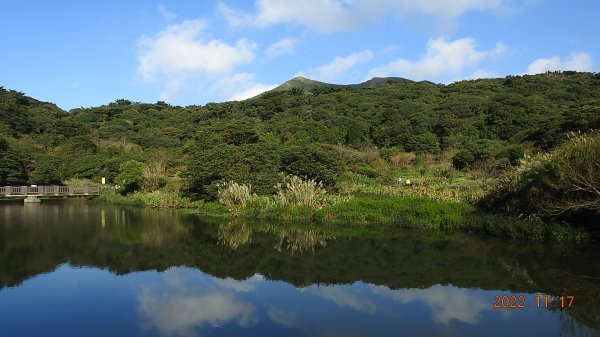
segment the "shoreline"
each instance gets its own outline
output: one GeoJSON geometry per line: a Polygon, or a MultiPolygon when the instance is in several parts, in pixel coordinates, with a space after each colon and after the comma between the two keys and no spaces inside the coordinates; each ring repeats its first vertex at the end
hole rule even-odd
{"type": "Polygon", "coordinates": [[[244,207],[228,207],[217,202],[194,201],[164,193],[153,192],[122,196],[118,194],[102,195],[91,202],[121,206],[138,206],[162,209],[177,209],[191,214],[245,221],[274,221],[283,225],[287,225],[300,223],[323,227],[381,228],[386,230],[411,229],[438,232],[465,232],[518,240],[545,240],[561,242],[568,241],[580,242],[591,240],[591,232],[565,224],[547,223],[538,218],[523,219],[514,215],[498,213],[476,207],[466,202],[448,201],[438,201],[431,198],[412,196],[385,196],[369,194],[361,194],[333,204],[317,208],[316,207],[268,204],[268,197],[260,196],[253,196],[244,207]],[[156,200],[162,200],[165,204],[159,204],[156,200]]]}

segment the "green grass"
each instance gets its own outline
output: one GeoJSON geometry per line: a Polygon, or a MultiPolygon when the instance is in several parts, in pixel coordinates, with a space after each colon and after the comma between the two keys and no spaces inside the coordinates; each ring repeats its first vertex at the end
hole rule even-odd
{"type": "Polygon", "coordinates": [[[108,204],[120,206],[143,206],[144,202],[140,198],[136,197],[128,196],[124,196],[110,189],[103,189],[98,197],[95,197],[92,201],[92,203],[103,204],[108,204]]]}
{"type": "Polygon", "coordinates": [[[144,192],[138,192],[124,196],[114,190],[108,189],[103,189],[99,196],[93,199],[92,203],[110,204],[120,206],[145,206],[153,208],[159,208],[163,209],[172,208],[194,208],[198,207],[203,203],[199,202],[194,202],[187,198],[181,197],[173,193],[155,192],[146,193],[144,192]]]}
{"type": "Polygon", "coordinates": [[[352,224],[359,225],[390,224],[413,227],[428,228],[451,228],[460,226],[466,215],[475,211],[474,207],[465,203],[451,202],[442,202],[420,197],[408,197],[364,195],[355,197],[349,200],[318,208],[311,208],[306,206],[274,205],[268,205],[262,200],[249,203],[243,213],[245,217],[270,220],[311,222],[335,224],[352,224]]]}

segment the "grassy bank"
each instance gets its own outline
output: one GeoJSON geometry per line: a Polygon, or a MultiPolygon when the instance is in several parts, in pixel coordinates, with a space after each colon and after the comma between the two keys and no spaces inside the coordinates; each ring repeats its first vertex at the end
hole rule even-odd
{"type": "Polygon", "coordinates": [[[391,196],[363,195],[339,203],[318,208],[313,208],[305,206],[297,206],[267,205],[260,199],[256,201],[251,200],[242,212],[237,211],[241,217],[289,223],[297,222],[349,227],[409,228],[418,230],[449,231],[456,230],[517,239],[540,240],[573,241],[588,240],[586,232],[567,226],[555,224],[547,224],[536,218],[526,219],[504,215],[486,213],[469,204],[462,202],[442,202],[421,197],[407,196],[391,196]]]}
{"type": "Polygon", "coordinates": [[[121,206],[142,206],[165,209],[192,208],[196,208],[201,207],[203,203],[198,201],[191,201],[189,198],[181,197],[173,193],[168,193],[159,191],[149,192],[137,192],[127,195],[123,195],[111,189],[103,189],[98,197],[94,198],[92,202],[102,204],[109,204],[121,206]]]}
{"type": "MultiPolygon", "coordinates": [[[[568,226],[546,223],[535,217],[525,219],[514,216],[488,213],[461,199],[461,194],[451,195],[447,198],[423,196],[424,190],[433,195],[437,190],[394,186],[371,186],[372,190],[383,191],[383,193],[359,193],[352,195],[328,194],[318,183],[293,177],[285,186],[279,185],[277,195],[267,196],[250,195],[250,187],[232,182],[221,186],[219,194],[219,201],[228,207],[231,216],[249,219],[255,219],[285,223],[312,223],[325,225],[366,227],[375,226],[390,228],[410,228],[420,230],[446,231],[457,230],[518,239],[544,240],[548,239],[561,241],[568,240],[585,240],[589,237],[584,231],[568,226]]],[[[469,189],[463,189],[462,197],[467,198],[472,195],[469,189]]]]}
{"type": "Polygon", "coordinates": [[[403,172],[404,176],[413,176],[414,184],[410,187],[385,184],[355,176],[346,177],[337,193],[329,193],[317,182],[290,176],[287,183],[278,185],[276,194],[268,196],[252,195],[250,186],[232,182],[220,185],[218,202],[193,201],[173,193],[159,192],[137,192],[124,196],[112,190],[105,190],[94,202],[130,206],[143,206],[157,208],[178,208],[202,215],[274,222],[289,226],[300,222],[332,227],[373,228],[391,230],[402,228],[433,231],[463,231],[508,238],[535,240],[584,240],[589,237],[585,232],[569,226],[546,223],[535,217],[526,219],[504,214],[492,214],[474,206],[483,194],[483,189],[477,180],[470,180],[463,176],[440,177],[417,175],[413,172],[403,172]]]}

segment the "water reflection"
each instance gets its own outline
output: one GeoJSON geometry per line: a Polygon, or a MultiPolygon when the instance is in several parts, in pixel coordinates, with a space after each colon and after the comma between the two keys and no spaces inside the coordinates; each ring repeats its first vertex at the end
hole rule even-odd
{"type": "Polygon", "coordinates": [[[372,285],[371,290],[376,294],[387,298],[397,302],[405,304],[419,301],[425,303],[431,311],[433,322],[448,325],[454,320],[464,323],[477,324],[482,316],[483,311],[493,311],[489,298],[483,298],[477,292],[450,286],[446,286],[436,285],[426,289],[415,289],[393,290],[385,286],[376,286],[372,285]]]}
{"type": "Polygon", "coordinates": [[[224,286],[218,282],[207,282],[203,280],[197,280],[202,282],[187,283],[180,270],[176,269],[171,269],[166,271],[156,283],[144,286],[138,297],[139,304],[138,310],[143,318],[142,325],[145,329],[156,328],[162,335],[171,336],[197,336],[196,331],[206,326],[215,327],[220,327],[227,324],[237,324],[242,327],[247,327],[256,321],[255,306],[248,302],[237,299],[235,295],[235,287],[224,286]]]}
{"type": "Polygon", "coordinates": [[[228,222],[219,225],[218,236],[219,244],[235,249],[248,244],[251,243],[251,238],[252,230],[248,228],[246,224],[237,219],[235,219],[228,222]]]}
{"type": "Polygon", "coordinates": [[[47,282],[46,277],[105,269],[116,275],[111,282],[118,284],[134,279],[135,306],[130,309],[138,313],[143,335],[171,335],[192,336],[219,329],[233,335],[396,335],[400,324],[404,329],[411,324],[421,328],[405,334],[446,335],[490,335],[516,332],[507,326],[527,327],[533,334],[576,336],[600,335],[600,263],[600,250],[594,245],[573,246],[498,240],[459,234],[403,233],[390,238],[348,233],[331,233],[322,228],[296,228],[274,225],[213,221],[171,212],[98,206],[76,203],[41,204],[28,207],[17,204],[1,205],[0,213],[0,327],[10,318],[23,319],[7,309],[16,300],[36,307],[41,297],[9,297],[31,291],[32,284],[47,282]],[[536,292],[576,296],[571,309],[529,308],[521,311],[492,309],[494,295],[524,294],[531,303],[536,292]],[[65,264],[78,268],[70,269],[56,268],[65,264]],[[489,332],[492,325],[497,333],[489,332]]]}
{"type": "Polygon", "coordinates": [[[276,234],[278,238],[278,240],[274,248],[280,253],[282,249],[286,249],[293,253],[315,252],[315,249],[326,247],[328,240],[336,238],[334,236],[325,234],[316,229],[311,228],[307,229],[291,228],[269,226],[269,232],[276,234]]]}
{"type": "Polygon", "coordinates": [[[235,250],[252,242],[252,235],[254,231],[273,234],[278,238],[273,248],[279,252],[286,250],[292,253],[300,253],[315,252],[316,249],[326,247],[328,240],[336,238],[331,235],[327,235],[314,228],[291,228],[269,225],[264,225],[253,228],[249,226],[241,220],[237,218],[218,225],[218,240],[219,244],[235,250]]]}

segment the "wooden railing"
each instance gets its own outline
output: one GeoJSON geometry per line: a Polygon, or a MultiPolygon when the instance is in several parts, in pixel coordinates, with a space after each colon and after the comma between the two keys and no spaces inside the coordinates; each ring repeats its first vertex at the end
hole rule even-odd
{"type": "Polygon", "coordinates": [[[28,186],[5,186],[0,188],[0,197],[12,197],[35,196],[75,196],[96,195],[100,195],[100,186],[28,186]]]}

